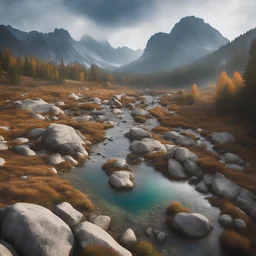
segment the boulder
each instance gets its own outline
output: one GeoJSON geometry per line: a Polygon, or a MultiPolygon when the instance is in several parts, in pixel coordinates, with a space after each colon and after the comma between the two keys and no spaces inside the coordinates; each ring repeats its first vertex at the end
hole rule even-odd
{"type": "Polygon", "coordinates": [[[240,194],[241,188],[241,187],[237,185],[228,179],[224,177],[225,176],[219,173],[216,173],[214,179],[212,183],[212,190],[215,195],[226,198],[227,199],[233,200],[240,194]]]}
{"type": "Polygon", "coordinates": [[[244,221],[240,219],[235,219],[235,227],[239,230],[246,228],[246,225],[244,221]]]}
{"type": "Polygon", "coordinates": [[[253,205],[256,199],[256,197],[253,193],[246,189],[244,189],[242,188],[239,194],[235,200],[235,204],[242,210],[249,214],[250,214],[253,208],[253,205]]]}
{"type": "Polygon", "coordinates": [[[180,135],[175,139],[175,143],[182,146],[192,146],[196,145],[197,142],[193,139],[187,136],[181,135],[180,135]]]}
{"type": "Polygon", "coordinates": [[[41,136],[45,130],[46,129],[38,128],[34,128],[36,129],[31,130],[28,135],[28,137],[35,139],[41,137],[41,136]]]}
{"type": "Polygon", "coordinates": [[[133,117],[140,116],[147,117],[151,117],[151,114],[147,111],[143,109],[139,108],[135,108],[131,113],[131,114],[133,117]]]}
{"type": "Polygon", "coordinates": [[[161,243],[162,243],[166,240],[167,236],[167,234],[163,232],[159,232],[156,237],[158,242],[161,243]]]}
{"type": "Polygon", "coordinates": [[[114,105],[118,108],[122,108],[123,107],[122,103],[115,98],[116,97],[112,97],[110,101],[109,99],[108,105],[114,105]]]}
{"type": "Polygon", "coordinates": [[[109,182],[111,186],[119,190],[126,189],[130,189],[134,187],[134,182],[133,184],[134,177],[133,173],[132,173],[128,171],[115,171],[109,178],[109,182]]]}
{"type": "Polygon", "coordinates": [[[129,104],[125,105],[125,108],[134,109],[135,107],[136,106],[132,103],[127,103],[129,104]]]}
{"type": "Polygon", "coordinates": [[[21,138],[17,138],[13,141],[18,144],[23,144],[29,142],[29,139],[20,137],[21,138]]]}
{"type": "Polygon", "coordinates": [[[0,151],[8,150],[8,145],[6,143],[2,142],[0,142],[0,151]]]}
{"type": "Polygon", "coordinates": [[[209,189],[208,188],[208,187],[204,181],[201,181],[196,187],[195,189],[200,192],[203,193],[207,193],[209,189]]]}
{"type": "Polygon", "coordinates": [[[66,155],[62,157],[64,158],[63,159],[66,161],[68,161],[72,163],[72,165],[78,165],[78,161],[76,161],[73,157],[66,155]]]}
{"type": "Polygon", "coordinates": [[[54,121],[58,121],[60,119],[56,116],[52,116],[50,119],[54,121]]]}
{"type": "Polygon", "coordinates": [[[29,256],[43,256],[47,255],[62,256],[68,256],[72,255],[73,247],[75,242],[73,234],[68,225],[46,208],[38,205],[25,203],[19,203],[7,207],[1,210],[1,238],[12,245],[19,254],[29,256]]]}
{"type": "Polygon", "coordinates": [[[226,214],[222,214],[219,218],[219,223],[225,227],[233,227],[234,223],[234,221],[232,217],[230,215],[226,214]]]}
{"type": "Polygon", "coordinates": [[[169,132],[165,134],[164,139],[169,140],[174,140],[180,135],[176,132],[174,131],[169,131],[169,132]]]}
{"type": "Polygon", "coordinates": [[[173,159],[169,159],[168,164],[168,171],[171,177],[178,179],[183,179],[188,177],[188,176],[184,169],[180,163],[173,159]]]}
{"type": "Polygon", "coordinates": [[[74,93],[72,93],[68,95],[68,97],[74,100],[77,100],[81,98],[74,93]]]}
{"type": "Polygon", "coordinates": [[[204,175],[202,180],[204,181],[206,185],[211,186],[214,178],[214,175],[210,174],[206,174],[204,175]]]}
{"type": "Polygon", "coordinates": [[[108,216],[102,215],[98,215],[100,216],[96,216],[95,218],[92,218],[91,222],[93,223],[102,229],[106,231],[108,230],[111,222],[111,218],[108,216]]]}
{"type": "Polygon", "coordinates": [[[100,99],[96,97],[88,99],[89,102],[95,104],[101,105],[102,103],[100,99]]]}
{"type": "Polygon", "coordinates": [[[61,101],[58,101],[58,103],[57,101],[55,105],[59,107],[61,106],[65,106],[65,102],[61,101]]]}
{"type": "Polygon", "coordinates": [[[244,170],[244,166],[243,166],[236,164],[226,164],[227,167],[231,169],[234,169],[238,171],[243,171],[244,170]]]}
{"type": "Polygon", "coordinates": [[[60,218],[71,228],[73,228],[82,222],[86,220],[85,219],[84,215],[75,209],[74,209],[72,205],[67,202],[63,202],[55,206],[53,210],[54,214],[58,216],[60,218]]]}
{"type": "Polygon", "coordinates": [[[157,140],[154,140],[149,138],[145,138],[140,141],[137,141],[137,140],[132,143],[130,147],[131,151],[132,151],[137,154],[145,154],[155,152],[153,151],[160,152],[166,152],[166,148],[165,147],[162,143],[157,140]]]}
{"type": "Polygon", "coordinates": [[[146,138],[152,138],[152,135],[147,131],[141,128],[134,127],[130,129],[129,135],[132,140],[140,140],[146,138]]]}
{"type": "Polygon", "coordinates": [[[189,180],[189,182],[188,183],[192,185],[196,185],[200,183],[200,179],[198,177],[194,176],[192,176],[189,180]]]}
{"type": "Polygon", "coordinates": [[[210,137],[211,142],[214,144],[225,144],[234,142],[234,138],[233,135],[227,132],[213,132],[210,137]]]}
{"type": "Polygon", "coordinates": [[[122,236],[120,240],[123,245],[128,248],[135,244],[137,241],[137,240],[136,236],[133,230],[131,229],[127,229],[122,236]]]}
{"type": "Polygon", "coordinates": [[[0,166],[4,166],[6,162],[5,159],[1,158],[0,159],[0,166]]]}
{"type": "Polygon", "coordinates": [[[118,109],[119,108],[114,108],[112,111],[112,113],[117,115],[122,114],[123,114],[122,110],[118,109]]]}
{"type": "Polygon", "coordinates": [[[128,166],[128,165],[125,159],[117,158],[119,159],[115,159],[117,160],[113,163],[113,167],[121,169],[129,167],[128,166]]]}
{"type": "Polygon", "coordinates": [[[189,159],[186,159],[184,162],[184,167],[189,176],[195,176],[199,178],[202,178],[204,174],[202,170],[195,164],[197,163],[195,163],[189,159]]]}
{"type": "Polygon", "coordinates": [[[49,149],[59,153],[63,155],[69,155],[73,157],[74,157],[78,156],[78,152],[84,156],[88,156],[87,152],[83,146],[85,143],[82,138],[80,133],[76,131],[73,127],[67,125],[59,124],[50,124],[44,132],[43,131],[42,138],[42,142],[43,146],[49,149]]]}
{"type": "Polygon", "coordinates": [[[0,135],[0,142],[5,141],[4,137],[0,135]]]}
{"type": "Polygon", "coordinates": [[[212,226],[210,224],[209,220],[204,216],[200,214],[196,213],[178,213],[174,216],[173,220],[172,225],[174,229],[189,237],[193,237],[196,238],[201,237],[206,235],[212,230],[212,226]]]}
{"type": "Polygon", "coordinates": [[[177,147],[174,145],[164,145],[167,146],[166,150],[167,148],[167,153],[165,157],[167,159],[174,158],[177,147]]]}
{"type": "Polygon", "coordinates": [[[82,122],[89,121],[93,119],[90,115],[83,115],[83,116],[76,118],[77,123],[78,122],[82,122]]]}
{"type": "Polygon", "coordinates": [[[3,256],[18,256],[17,252],[14,249],[11,245],[0,239],[0,255],[3,256]]]}
{"type": "Polygon", "coordinates": [[[32,118],[40,120],[45,120],[45,117],[40,114],[35,114],[34,112],[31,116],[32,118]]]}
{"type": "Polygon", "coordinates": [[[0,129],[7,131],[11,130],[10,129],[10,127],[6,126],[0,126],[0,129]]]}
{"type": "Polygon", "coordinates": [[[76,238],[77,243],[82,247],[90,246],[99,246],[112,249],[112,250],[116,251],[118,255],[123,256],[132,256],[132,254],[127,250],[121,246],[105,231],[96,225],[86,221],[78,225],[74,231],[74,234],[76,238]]]}
{"type": "Polygon", "coordinates": [[[53,105],[54,104],[49,104],[43,100],[41,99],[34,100],[28,99],[25,100],[21,102],[23,103],[17,107],[23,109],[28,110],[35,113],[51,113],[55,115],[64,114],[64,113],[60,108],[53,105]]]}
{"type": "Polygon", "coordinates": [[[145,232],[146,235],[150,237],[153,235],[153,228],[151,227],[149,227],[145,232]]]}
{"type": "Polygon", "coordinates": [[[16,152],[24,156],[34,156],[37,154],[32,150],[30,149],[28,145],[18,145],[20,146],[15,146],[14,148],[16,152]]]}
{"type": "Polygon", "coordinates": [[[243,165],[244,163],[244,162],[238,155],[231,153],[225,153],[222,158],[223,158],[224,162],[228,164],[232,164],[243,165]]]}
{"type": "Polygon", "coordinates": [[[185,160],[188,159],[194,162],[198,159],[198,156],[186,148],[180,147],[179,146],[176,150],[175,155],[175,160],[176,160],[181,163],[184,163],[185,160]]]}
{"type": "Polygon", "coordinates": [[[65,161],[60,154],[56,153],[57,154],[54,154],[49,158],[47,162],[48,162],[49,165],[57,165],[65,161]]]}

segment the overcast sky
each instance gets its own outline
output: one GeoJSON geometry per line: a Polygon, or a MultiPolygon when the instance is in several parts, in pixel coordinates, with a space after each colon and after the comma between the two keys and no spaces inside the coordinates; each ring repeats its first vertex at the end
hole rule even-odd
{"type": "Polygon", "coordinates": [[[112,46],[116,47],[121,46],[128,46],[134,49],[141,48],[145,48],[147,41],[153,33],[162,32],[170,32],[173,27],[182,17],[194,15],[203,19],[208,23],[217,29],[226,37],[231,40],[250,29],[256,27],[256,0],[0,0],[0,24],[10,25],[21,30],[26,31],[36,30],[42,32],[50,32],[56,28],[63,28],[68,30],[74,39],[79,40],[83,34],[87,34],[97,39],[108,39],[112,46]]]}

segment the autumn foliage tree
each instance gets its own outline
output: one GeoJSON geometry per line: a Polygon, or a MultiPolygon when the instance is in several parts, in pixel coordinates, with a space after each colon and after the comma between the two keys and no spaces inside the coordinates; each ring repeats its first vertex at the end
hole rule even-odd
{"type": "Polygon", "coordinates": [[[194,96],[196,98],[200,95],[199,91],[195,82],[192,87],[191,93],[193,97],[194,96]]]}
{"type": "Polygon", "coordinates": [[[235,71],[233,75],[232,80],[234,84],[237,88],[243,87],[244,83],[244,81],[241,75],[238,71],[235,71]]]}

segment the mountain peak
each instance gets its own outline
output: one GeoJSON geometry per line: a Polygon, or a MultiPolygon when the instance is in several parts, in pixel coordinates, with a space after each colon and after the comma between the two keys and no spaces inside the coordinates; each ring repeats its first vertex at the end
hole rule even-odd
{"type": "Polygon", "coordinates": [[[71,39],[72,41],[72,38],[67,30],[60,28],[61,29],[55,28],[54,32],[52,34],[56,37],[63,39],[67,39],[69,40],[71,39]]]}

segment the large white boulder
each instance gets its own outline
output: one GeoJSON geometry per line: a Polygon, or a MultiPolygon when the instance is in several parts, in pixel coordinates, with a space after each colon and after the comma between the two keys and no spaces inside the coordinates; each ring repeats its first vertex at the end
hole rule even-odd
{"type": "Polygon", "coordinates": [[[55,115],[64,114],[64,113],[60,108],[53,105],[54,104],[49,104],[43,100],[42,99],[30,100],[32,99],[27,99],[23,101],[22,100],[22,104],[18,106],[19,108],[31,111],[35,113],[51,113],[55,115]]]}
{"type": "Polygon", "coordinates": [[[133,184],[134,177],[133,173],[132,173],[128,171],[116,171],[109,177],[109,181],[110,185],[117,189],[130,189],[134,187],[134,182],[133,184]]]}
{"type": "Polygon", "coordinates": [[[34,156],[37,154],[32,150],[30,149],[28,145],[18,145],[20,146],[15,146],[14,148],[16,152],[24,156],[34,156]]]}
{"type": "Polygon", "coordinates": [[[152,138],[152,135],[147,131],[141,128],[137,127],[134,127],[130,129],[129,135],[130,139],[135,140],[140,140],[146,138],[152,138]]]}
{"type": "Polygon", "coordinates": [[[95,97],[88,99],[88,102],[95,104],[97,104],[101,105],[102,103],[101,99],[97,98],[98,97],[95,97]]]}
{"type": "Polygon", "coordinates": [[[4,158],[0,158],[0,166],[4,166],[6,162],[4,158]]]}
{"type": "Polygon", "coordinates": [[[199,178],[202,178],[204,174],[202,170],[198,167],[196,163],[189,159],[186,159],[184,162],[184,167],[189,176],[195,176],[199,178]]]}
{"type": "Polygon", "coordinates": [[[42,138],[42,142],[43,146],[54,151],[59,153],[63,155],[71,155],[69,156],[75,157],[81,154],[84,156],[88,156],[87,152],[83,146],[86,143],[82,140],[85,139],[81,136],[80,132],[76,131],[73,127],[67,125],[59,124],[50,124],[44,132],[43,131],[42,138]]]}
{"type": "Polygon", "coordinates": [[[51,165],[57,165],[65,161],[59,153],[57,153],[52,155],[51,155],[49,159],[48,160],[48,164],[51,165]]]}
{"type": "Polygon", "coordinates": [[[226,198],[232,200],[236,199],[236,198],[240,193],[241,189],[242,188],[230,180],[226,178],[225,177],[225,176],[219,173],[216,173],[214,179],[212,183],[212,190],[215,195],[226,198]]]}
{"type": "Polygon", "coordinates": [[[135,234],[133,230],[131,229],[127,229],[122,236],[120,240],[121,242],[124,246],[129,248],[131,246],[137,242],[137,239],[135,234]]]}
{"type": "Polygon", "coordinates": [[[73,228],[82,222],[86,220],[85,219],[84,215],[75,209],[74,209],[72,205],[67,202],[62,202],[64,203],[59,204],[54,207],[53,212],[66,223],[69,227],[73,228]]]}
{"type": "Polygon", "coordinates": [[[17,252],[14,249],[11,245],[2,240],[0,240],[0,255],[3,256],[18,256],[17,252]]]}
{"type": "Polygon", "coordinates": [[[92,223],[86,221],[78,225],[74,231],[74,234],[76,238],[76,240],[81,247],[92,246],[99,246],[112,249],[118,253],[118,255],[123,256],[132,256],[132,254],[127,250],[120,245],[105,231],[96,225],[92,223]]]}
{"type": "Polygon", "coordinates": [[[73,234],[68,225],[46,208],[38,205],[25,203],[17,203],[17,204],[4,208],[1,212],[1,238],[12,245],[16,251],[23,255],[30,256],[43,256],[47,255],[52,256],[68,256],[72,255],[73,247],[75,242],[73,234]]]}
{"type": "Polygon", "coordinates": [[[180,163],[173,159],[169,159],[168,164],[168,171],[171,177],[178,179],[183,179],[188,177],[188,176],[183,167],[180,163]]]}
{"type": "Polygon", "coordinates": [[[77,118],[76,119],[77,122],[82,122],[89,121],[93,119],[90,115],[84,115],[82,116],[81,116],[77,118]]]}
{"type": "Polygon", "coordinates": [[[123,168],[127,168],[128,166],[128,165],[125,159],[120,158],[116,159],[117,160],[113,163],[113,167],[121,169],[123,168]]]}
{"type": "Polygon", "coordinates": [[[196,238],[201,237],[206,235],[212,230],[212,226],[210,224],[209,220],[204,216],[200,214],[196,213],[179,213],[174,216],[173,220],[172,225],[174,229],[189,237],[193,237],[196,238]]]}
{"type": "Polygon", "coordinates": [[[108,216],[104,215],[101,215],[97,216],[91,219],[91,222],[98,226],[99,227],[106,231],[108,230],[111,222],[111,218],[108,216]]]}
{"type": "Polygon", "coordinates": [[[133,142],[130,146],[131,151],[132,151],[137,154],[145,154],[155,152],[153,151],[160,152],[166,152],[166,148],[165,147],[162,143],[157,140],[154,140],[149,138],[145,138],[140,141],[137,140],[133,142]]]}

